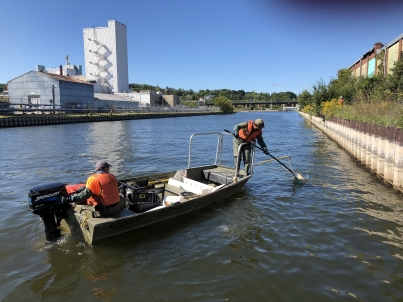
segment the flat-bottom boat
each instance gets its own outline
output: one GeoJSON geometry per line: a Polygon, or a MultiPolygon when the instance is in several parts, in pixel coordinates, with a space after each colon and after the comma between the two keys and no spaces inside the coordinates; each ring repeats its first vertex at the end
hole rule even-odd
{"type": "MultiPolygon", "coordinates": [[[[222,165],[222,156],[224,137],[228,133],[215,132],[194,134],[190,138],[188,168],[168,172],[129,178],[119,181],[119,185],[122,206],[121,210],[114,214],[105,217],[97,215],[95,208],[89,205],[78,204],[73,206],[62,202],[63,197],[77,192],[77,188],[85,184],[66,184],[58,182],[36,186],[30,190],[28,197],[30,210],[35,214],[40,215],[45,226],[46,241],[56,241],[61,234],[60,230],[71,234],[77,239],[93,245],[106,239],[187,213],[215,203],[241,190],[253,174],[246,175],[235,167],[227,167],[222,165]],[[199,135],[218,135],[215,163],[211,165],[191,167],[192,147],[193,138],[199,135]]],[[[253,167],[254,152],[252,152],[251,167],[253,167]]]]}

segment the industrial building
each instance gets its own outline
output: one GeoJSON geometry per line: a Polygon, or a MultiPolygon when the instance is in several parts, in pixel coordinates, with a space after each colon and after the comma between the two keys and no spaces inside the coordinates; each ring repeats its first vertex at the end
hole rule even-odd
{"type": "Polygon", "coordinates": [[[9,97],[11,108],[26,109],[33,111],[44,112],[54,110],[85,109],[127,109],[129,110],[138,108],[138,102],[134,101],[128,97],[110,94],[94,93],[94,85],[85,81],[80,80],[74,77],[55,74],[36,71],[31,71],[27,73],[9,81],[8,83],[9,97]]]}
{"type": "Polygon", "coordinates": [[[366,76],[370,77],[377,74],[384,74],[386,75],[391,73],[391,69],[393,68],[395,63],[399,58],[402,48],[403,34],[385,45],[379,42],[375,43],[373,48],[372,48],[365,53],[349,67],[352,75],[357,77],[362,76],[366,76]]]}
{"type": "Polygon", "coordinates": [[[47,68],[43,65],[37,65],[37,71],[49,73],[62,75],[69,76],[73,76],[80,79],[84,81],[86,80],[85,77],[80,77],[78,76],[82,76],[82,66],[80,65],[71,65],[69,62],[69,57],[70,56],[66,55],[66,65],[53,68],[47,68]]]}
{"type": "Polygon", "coordinates": [[[11,108],[31,109],[44,110],[48,109],[81,108],[91,108],[94,103],[94,92],[92,84],[69,76],[55,74],[36,71],[31,71],[13,79],[8,82],[9,99],[11,108]]]}
{"type": "Polygon", "coordinates": [[[155,106],[169,107],[173,108],[180,105],[180,97],[175,95],[164,95],[160,92],[156,92],[153,90],[140,90],[140,92],[118,93],[115,95],[125,96],[130,98],[133,100],[138,102],[141,106],[146,107],[157,107],[155,106]]]}
{"type": "Polygon", "coordinates": [[[87,81],[94,83],[94,91],[104,93],[129,92],[128,77],[128,63],[127,40],[127,30],[125,25],[113,20],[108,20],[108,27],[96,27],[83,29],[85,66],[86,76],[87,81]]]}
{"type": "Polygon", "coordinates": [[[139,102],[135,101],[128,97],[114,94],[96,93],[94,95],[94,108],[101,109],[112,109],[117,110],[121,109],[132,110],[138,109],[139,102]]]}
{"type": "Polygon", "coordinates": [[[71,65],[66,55],[66,65],[53,68],[47,68],[43,65],[37,65],[36,71],[30,71],[8,82],[9,100],[10,109],[16,109],[29,111],[48,112],[52,110],[62,111],[72,109],[136,109],[140,107],[175,107],[180,105],[180,97],[173,95],[165,95],[151,90],[136,92],[129,92],[128,75],[127,29],[125,25],[113,20],[108,20],[108,27],[83,28],[84,45],[85,75],[83,74],[81,65],[71,65]]]}

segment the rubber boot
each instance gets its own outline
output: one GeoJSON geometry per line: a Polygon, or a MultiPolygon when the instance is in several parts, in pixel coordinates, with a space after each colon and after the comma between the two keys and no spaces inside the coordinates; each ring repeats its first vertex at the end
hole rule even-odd
{"type": "Polygon", "coordinates": [[[244,167],[245,175],[249,175],[250,174],[249,169],[250,164],[248,163],[249,164],[245,164],[244,167]]]}
{"type": "Polygon", "coordinates": [[[236,156],[234,156],[234,163],[235,169],[238,168],[238,174],[239,172],[240,166],[238,162],[238,157],[236,156]]]}

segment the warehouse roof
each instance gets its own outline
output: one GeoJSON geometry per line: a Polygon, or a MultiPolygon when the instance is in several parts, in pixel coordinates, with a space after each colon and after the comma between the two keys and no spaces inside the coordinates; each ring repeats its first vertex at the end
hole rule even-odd
{"type": "Polygon", "coordinates": [[[57,80],[65,81],[70,82],[84,84],[93,86],[93,84],[76,78],[71,76],[65,76],[57,74],[48,73],[37,71],[30,71],[13,79],[7,82],[10,82],[25,75],[33,72],[34,73],[51,78],[57,80]]]}
{"type": "Polygon", "coordinates": [[[79,83],[81,84],[94,85],[90,83],[85,81],[80,80],[71,76],[66,76],[57,74],[47,73],[38,71],[34,71],[37,73],[54,79],[59,80],[65,81],[79,83]]]}

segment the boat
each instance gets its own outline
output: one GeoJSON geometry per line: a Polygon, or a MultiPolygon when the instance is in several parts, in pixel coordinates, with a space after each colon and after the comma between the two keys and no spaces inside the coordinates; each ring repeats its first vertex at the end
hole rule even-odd
{"type": "MultiPolygon", "coordinates": [[[[225,139],[230,135],[232,144],[232,137],[230,133],[214,132],[192,134],[190,138],[188,162],[187,168],[157,174],[135,176],[119,180],[119,186],[121,201],[124,205],[120,211],[106,217],[100,217],[92,206],[85,204],[79,204],[73,205],[63,202],[63,197],[76,193],[86,183],[68,184],[58,182],[43,184],[31,188],[28,194],[29,207],[30,211],[41,217],[45,227],[46,242],[55,242],[66,233],[89,245],[93,245],[110,238],[166,220],[171,219],[218,202],[241,190],[253,174],[254,147],[251,156],[251,175],[245,175],[243,171],[239,171],[234,165],[230,167],[222,165],[223,147],[225,139]],[[195,138],[200,136],[209,136],[217,139],[215,159],[211,164],[192,167],[193,142],[195,138]]],[[[228,156],[233,161],[232,151],[228,156]]]]}

